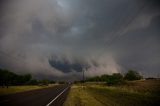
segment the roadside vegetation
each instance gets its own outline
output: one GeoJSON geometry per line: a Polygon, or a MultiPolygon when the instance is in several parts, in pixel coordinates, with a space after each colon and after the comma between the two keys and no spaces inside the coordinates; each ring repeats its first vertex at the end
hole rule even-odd
{"type": "Polygon", "coordinates": [[[114,73],[111,75],[106,75],[108,74],[100,76],[99,76],[88,78],[84,81],[87,82],[106,82],[107,85],[119,85],[123,84],[127,81],[139,80],[143,78],[138,72],[133,70],[129,70],[126,74],[125,72],[125,75],[123,75],[120,73],[114,73]]]}
{"type": "Polygon", "coordinates": [[[9,86],[24,85],[42,85],[55,84],[56,82],[52,80],[45,79],[39,80],[33,78],[31,74],[19,75],[8,70],[4,69],[0,69],[0,85],[3,89],[3,87],[7,87],[8,88],[9,86]]]}
{"type": "Polygon", "coordinates": [[[96,83],[85,83],[83,87],[81,84],[74,84],[71,89],[67,98],[64,104],[64,106],[158,106],[160,105],[159,100],[160,102],[160,80],[141,80],[139,81],[128,81],[125,85],[113,86],[109,86],[104,83],[100,83],[94,82],[96,83]]]}
{"type": "Polygon", "coordinates": [[[123,75],[119,73],[114,74],[110,75],[104,75],[85,79],[85,83],[81,83],[82,81],[77,82],[77,80],[73,86],[72,86],[67,99],[66,100],[64,104],[64,106],[156,106],[160,105],[159,100],[160,102],[160,80],[158,79],[152,79],[146,80],[141,78],[143,78],[138,72],[131,70],[128,71],[128,72],[123,75]]]}
{"type": "Polygon", "coordinates": [[[86,89],[86,88],[83,87],[79,85],[74,85],[70,88],[72,89],[69,91],[68,97],[65,102],[64,105],[65,106],[101,106],[101,103],[98,101],[90,94],[89,93],[86,89]]]}
{"type": "Polygon", "coordinates": [[[64,84],[67,82],[61,81],[59,82],[51,80],[45,79],[38,80],[33,78],[31,74],[19,75],[15,73],[11,72],[8,70],[4,69],[0,69],[0,95],[13,93],[25,91],[36,89],[44,88],[52,86],[59,84],[64,84]]]}
{"type": "Polygon", "coordinates": [[[19,86],[11,86],[7,88],[0,88],[0,95],[8,94],[20,92],[32,90],[45,88],[50,87],[55,85],[44,86],[36,85],[21,85],[19,86]]]}

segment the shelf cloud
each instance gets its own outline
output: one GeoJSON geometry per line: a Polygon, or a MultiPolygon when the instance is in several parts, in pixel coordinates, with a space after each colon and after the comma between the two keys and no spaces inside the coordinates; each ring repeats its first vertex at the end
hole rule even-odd
{"type": "Polygon", "coordinates": [[[156,0],[117,0],[53,0],[1,0],[0,7],[0,55],[0,67],[9,69],[17,73],[31,73],[37,77],[59,79],[80,79],[84,69],[86,76],[91,76],[121,72],[124,72],[129,69],[134,69],[147,76],[156,76],[160,74],[160,30],[159,32],[160,24],[160,3],[156,0]]]}

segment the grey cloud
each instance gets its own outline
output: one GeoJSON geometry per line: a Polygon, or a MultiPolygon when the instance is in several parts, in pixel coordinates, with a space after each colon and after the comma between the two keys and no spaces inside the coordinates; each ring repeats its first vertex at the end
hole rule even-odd
{"type": "Polygon", "coordinates": [[[143,0],[142,1],[136,0],[100,0],[102,1],[94,0],[26,0],[14,0],[12,1],[4,2],[2,7],[0,19],[0,47],[2,52],[6,52],[0,54],[0,62],[1,66],[11,69],[19,73],[28,73],[28,72],[41,77],[46,76],[44,77],[63,78],[61,79],[72,78],[69,76],[77,76],[81,77],[81,70],[85,67],[87,76],[101,75],[107,73],[119,72],[125,69],[125,67],[138,69],[146,75],[146,76],[159,74],[160,67],[157,65],[160,61],[159,56],[160,52],[159,45],[159,21],[160,23],[159,16],[160,16],[158,3],[154,0],[152,2],[143,0]],[[86,68],[85,66],[90,66],[86,68]]]}

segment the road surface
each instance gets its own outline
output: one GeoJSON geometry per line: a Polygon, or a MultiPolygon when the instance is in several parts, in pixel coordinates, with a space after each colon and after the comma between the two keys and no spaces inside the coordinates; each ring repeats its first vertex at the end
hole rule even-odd
{"type": "Polygon", "coordinates": [[[70,85],[59,85],[57,86],[41,89],[29,91],[18,93],[6,95],[0,96],[0,106],[62,106],[64,102],[70,87],[70,85]]]}

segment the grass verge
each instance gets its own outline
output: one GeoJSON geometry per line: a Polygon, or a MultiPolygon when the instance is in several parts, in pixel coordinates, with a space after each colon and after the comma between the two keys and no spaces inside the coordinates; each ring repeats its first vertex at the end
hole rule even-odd
{"type": "Polygon", "coordinates": [[[9,86],[9,88],[4,87],[6,88],[4,88],[0,87],[0,95],[8,94],[20,92],[32,90],[36,89],[40,89],[50,87],[55,85],[44,86],[34,85],[24,85],[22,86],[9,86]]]}
{"type": "Polygon", "coordinates": [[[160,105],[159,100],[160,102],[160,80],[158,81],[152,80],[154,81],[136,81],[128,82],[127,84],[119,86],[107,86],[103,84],[90,83],[90,84],[87,83],[83,89],[81,86],[73,85],[70,91],[67,99],[65,103],[64,102],[64,106],[156,106],[160,105]]]}
{"type": "Polygon", "coordinates": [[[73,85],[70,90],[68,97],[66,100],[64,104],[64,106],[104,106],[98,101],[91,95],[87,92],[86,88],[82,88],[82,87],[77,85],[73,85]]]}

